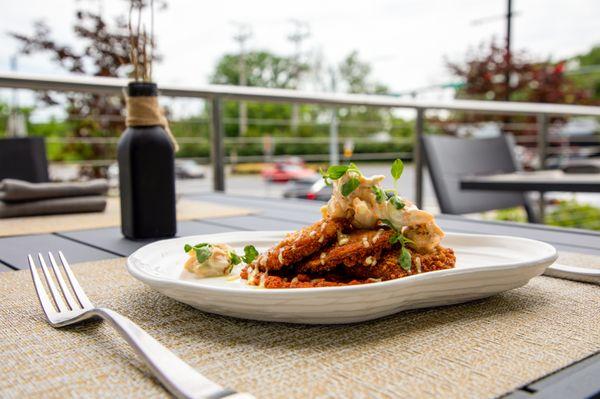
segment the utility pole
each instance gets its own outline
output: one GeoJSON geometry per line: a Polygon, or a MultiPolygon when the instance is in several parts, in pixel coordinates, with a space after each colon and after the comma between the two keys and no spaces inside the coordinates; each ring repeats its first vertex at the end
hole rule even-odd
{"type": "Polygon", "coordinates": [[[506,14],[480,18],[475,20],[471,21],[471,25],[479,25],[499,19],[504,18],[506,22],[505,56],[505,60],[506,64],[504,80],[505,86],[504,101],[510,101],[511,88],[510,85],[510,80],[512,69],[512,54],[511,50],[512,28],[512,19],[520,13],[513,11],[513,0],[507,0],[507,10],[506,14]]]}
{"type": "MultiPolygon", "coordinates": [[[[297,81],[299,79],[302,45],[303,41],[310,36],[309,28],[307,23],[296,19],[291,19],[290,22],[294,25],[294,29],[291,34],[288,35],[288,40],[293,43],[294,47],[293,64],[293,74],[292,78],[297,81]]],[[[291,125],[291,129],[293,133],[297,132],[299,124],[299,112],[300,108],[298,103],[293,103],[292,106],[291,125]]]]}
{"type": "Polygon", "coordinates": [[[506,28],[506,61],[505,82],[506,86],[505,99],[506,101],[510,101],[510,93],[511,89],[510,85],[511,69],[511,29],[513,13],[512,8],[512,0],[507,0],[506,28]]]}
{"type": "MultiPolygon", "coordinates": [[[[339,164],[339,133],[338,128],[339,128],[337,116],[337,107],[332,105],[331,110],[330,130],[329,149],[329,165],[335,165],[339,164]]],[[[331,92],[335,93],[337,89],[337,80],[335,68],[331,67],[329,71],[330,76],[331,80],[331,92]]]]}
{"type": "MultiPolygon", "coordinates": [[[[251,27],[247,24],[234,22],[238,29],[233,38],[239,45],[238,65],[239,73],[239,86],[247,86],[247,76],[246,53],[246,43],[252,35],[251,27]]],[[[248,122],[247,121],[247,106],[245,101],[239,101],[239,136],[246,136],[248,122]]]]}

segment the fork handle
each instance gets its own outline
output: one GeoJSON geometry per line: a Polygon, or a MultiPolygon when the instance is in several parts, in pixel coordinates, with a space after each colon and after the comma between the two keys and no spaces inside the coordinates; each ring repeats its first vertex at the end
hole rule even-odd
{"type": "Polygon", "coordinates": [[[144,360],[164,387],[178,398],[211,399],[251,399],[255,397],[247,393],[238,393],[232,390],[224,388],[203,376],[169,350],[129,319],[112,310],[104,308],[96,308],[89,311],[89,314],[94,314],[109,322],[126,340],[144,360]]]}

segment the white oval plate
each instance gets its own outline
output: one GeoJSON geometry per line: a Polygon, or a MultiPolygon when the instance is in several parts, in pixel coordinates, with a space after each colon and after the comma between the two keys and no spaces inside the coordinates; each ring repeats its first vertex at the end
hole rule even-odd
{"type": "MultiPolygon", "coordinates": [[[[541,274],[558,257],[554,247],[538,241],[517,237],[447,233],[442,245],[454,249],[457,257],[457,263],[454,269],[429,272],[389,281],[351,286],[295,289],[266,289],[246,285],[244,280],[224,277],[196,278],[182,269],[187,256],[183,251],[184,243],[196,244],[200,242],[227,243],[240,253],[245,245],[253,244],[261,253],[281,240],[287,232],[272,232],[246,231],[217,234],[192,236],[160,241],[144,246],[132,254],[127,261],[127,269],[134,277],[167,296],[207,312],[247,319],[282,322],[320,324],[332,324],[358,322],[378,318],[405,310],[428,307],[450,305],[486,297],[525,285],[532,278],[541,274]]],[[[234,271],[240,270],[241,264],[234,271]]]]}

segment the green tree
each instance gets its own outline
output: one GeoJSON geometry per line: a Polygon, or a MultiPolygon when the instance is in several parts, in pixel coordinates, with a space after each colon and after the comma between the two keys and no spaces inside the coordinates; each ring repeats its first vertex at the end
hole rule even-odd
{"type": "MultiPolygon", "coordinates": [[[[388,109],[360,106],[344,107],[338,109],[338,118],[340,122],[340,137],[367,137],[375,133],[385,132],[390,134],[395,123],[392,112],[388,109]]],[[[353,51],[344,58],[337,66],[337,74],[340,89],[348,93],[377,94],[387,94],[389,90],[386,86],[378,82],[372,78],[372,68],[369,63],[361,59],[357,51],[353,51]]],[[[363,152],[392,151],[388,143],[372,143],[368,144],[357,144],[356,151],[363,152]]],[[[400,129],[394,132],[399,133],[400,129]]]]}
{"type": "Polygon", "coordinates": [[[600,44],[592,48],[589,52],[575,57],[567,64],[568,66],[566,73],[575,84],[575,85],[581,89],[590,91],[593,99],[596,103],[600,103],[600,44]]]}
{"type": "MultiPolygon", "coordinates": [[[[309,70],[308,64],[302,63],[298,64],[296,60],[292,57],[281,56],[267,51],[251,51],[244,55],[248,86],[289,89],[297,87],[304,72],[309,70]]],[[[289,135],[289,130],[286,122],[291,119],[291,105],[284,104],[247,102],[247,113],[250,121],[260,121],[260,123],[251,123],[248,129],[247,136],[261,136],[266,134],[275,135],[289,135]]],[[[211,79],[212,84],[240,85],[240,54],[226,54],[220,58],[211,79]]],[[[238,136],[239,107],[235,101],[226,101],[224,105],[225,131],[227,136],[238,136]]]]}
{"type": "MultiPolygon", "coordinates": [[[[51,61],[70,73],[106,77],[124,77],[129,75],[134,67],[130,58],[130,38],[127,19],[122,15],[110,21],[99,12],[88,10],[84,3],[78,3],[83,5],[76,11],[73,31],[78,45],[60,43],[52,38],[52,29],[43,21],[37,21],[33,27],[33,33],[27,34],[11,32],[10,36],[17,40],[21,55],[39,54],[47,54],[51,61]]],[[[124,128],[123,112],[125,107],[123,98],[119,96],[108,96],[101,94],[87,94],[75,93],[63,95],[52,93],[42,93],[40,99],[42,103],[50,105],[66,103],[68,130],[55,133],[70,137],[97,137],[114,136],[120,133],[124,128]]],[[[70,143],[49,151],[52,160],[81,159],[102,159],[114,157],[114,148],[103,144],[70,143]]],[[[128,6],[146,7],[150,3],[145,0],[125,0],[128,6]]],[[[166,3],[157,1],[159,9],[164,9],[166,3]]],[[[134,40],[138,34],[133,33],[134,40]]],[[[160,59],[155,54],[155,60],[160,59]]]]}

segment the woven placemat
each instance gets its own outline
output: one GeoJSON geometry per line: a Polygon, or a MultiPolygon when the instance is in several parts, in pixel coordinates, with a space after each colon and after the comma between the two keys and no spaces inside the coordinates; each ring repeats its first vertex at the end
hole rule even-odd
{"type": "MultiPolygon", "coordinates": [[[[48,233],[120,226],[120,206],[118,198],[109,198],[104,212],[40,216],[0,219],[0,237],[7,236],[48,233]]],[[[181,199],[177,201],[177,220],[185,220],[248,215],[253,212],[251,210],[214,203],[181,199]]]]}
{"type": "MultiPolygon", "coordinates": [[[[405,312],[379,320],[353,325],[321,326],[294,325],[247,321],[204,313],[154,292],[128,275],[124,268],[124,258],[75,266],[75,271],[88,295],[96,304],[112,308],[128,316],[210,379],[239,391],[249,392],[260,398],[354,397],[358,398],[437,397],[494,397],[507,392],[600,350],[600,290],[598,286],[544,277],[535,278],[526,286],[491,298],[457,306],[405,312]]],[[[163,397],[168,396],[128,346],[106,323],[93,322],[59,330],[51,328],[44,320],[27,271],[0,273],[0,397],[163,397]]]]}

